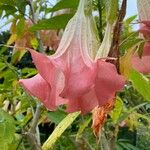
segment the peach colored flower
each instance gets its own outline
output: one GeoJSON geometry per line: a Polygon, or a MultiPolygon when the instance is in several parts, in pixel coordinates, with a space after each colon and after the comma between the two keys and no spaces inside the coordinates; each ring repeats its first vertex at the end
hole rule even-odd
{"type": "Polygon", "coordinates": [[[122,76],[117,73],[116,67],[112,64],[104,61],[100,59],[95,59],[96,54],[99,46],[99,40],[96,33],[96,29],[95,24],[90,11],[89,4],[90,1],[85,0],[81,0],[79,6],[75,15],[69,22],[65,30],[59,46],[55,54],[51,56],[47,56],[32,50],[30,50],[34,63],[39,73],[38,75],[30,79],[24,79],[20,80],[20,82],[30,94],[39,98],[48,109],[53,110],[59,105],[63,104],[67,104],[67,112],[81,111],[82,113],[86,113],[90,111],[97,106],[103,106],[109,102],[109,100],[114,98],[117,91],[123,88],[125,80],[122,76]]]}
{"type": "Polygon", "coordinates": [[[136,55],[133,57],[132,62],[134,68],[139,71],[143,73],[150,73],[150,40],[149,42],[150,38],[150,12],[149,14],[150,6],[150,1],[148,0],[137,0],[138,13],[140,21],[140,26],[139,33],[140,31],[140,36],[144,38],[146,41],[144,45],[143,52],[143,56],[140,58],[136,55]]]}
{"type": "MultiPolygon", "coordinates": [[[[144,43],[144,45],[142,58],[139,58],[139,56],[134,56],[132,59],[132,63],[134,68],[139,71],[143,73],[150,73],[150,42],[148,41],[144,43]]],[[[148,37],[150,40],[150,21],[148,22],[149,21],[144,21],[141,23],[145,24],[140,28],[139,32],[143,34],[144,37],[148,40],[148,37]]]]}
{"type": "MultiPolygon", "coordinates": [[[[57,34],[57,31],[55,30],[41,30],[40,33],[40,37],[41,35],[42,42],[45,47],[49,47],[55,50],[57,49],[60,41],[60,39],[57,34]]],[[[32,44],[31,43],[32,39],[36,38],[35,37],[34,33],[29,31],[29,29],[32,25],[32,22],[28,20],[25,23],[25,30],[23,34],[18,38],[17,39],[15,42],[15,47],[30,48],[32,48],[32,44]]],[[[16,49],[20,49],[22,48],[18,48],[16,49]]]]}

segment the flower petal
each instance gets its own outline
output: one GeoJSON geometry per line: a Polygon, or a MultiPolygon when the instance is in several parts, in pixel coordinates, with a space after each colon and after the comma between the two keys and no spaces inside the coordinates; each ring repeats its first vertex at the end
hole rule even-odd
{"type": "Polygon", "coordinates": [[[144,56],[141,58],[140,58],[137,56],[133,57],[132,60],[133,68],[137,70],[142,73],[150,73],[150,56],[144,56]]]}
{"type": "Polygon", "coordinates": [[[45,55],[37,52],[33,50],[29,50],[32,56],[33,61],[35,65],[39,72],[39,73],[43,78],[44,79],[50,83],[51,83],[52,79],[53,81],[55,70],[56,72],[56,69],[54,65],[49,58],[45,55]]]}
{"type": "Polygon", "coordinates": [[[148,36],[149,38],[150,34],[150,27],[146,26],[142,26],[139,30],[139,32],[143,34],[144,36],[148,36]]]}
{"type": "Polygon", "coordinates": [[[32,50],[30,50],[30,52],[32,56],[34,63],[35,64],[37,69],[38,69],[39,73],[46,82],[48,82],[49,86],[51,87],[51,91],[49,91],[50,95],[49,101],[49,105],[51,105],[55,106],[59,104],[59,100],[63,101],[60,103],[66,103],[66,99],[65,101],[64,99],[59,97],[59,95],[62,91],[64,87],[64,76],[58,68],[56,67],[55,66],[51,59],[45,55],[32,50]]]}
{"type": "MultiPolygon", "coordinates": [[[[150,73],[150,42],[145,42],[143,50],[143,54],[142,58],[140,58],[136,55],[135,54],[132,58],[132,62],[133,68],[137,70],[142,73],[150,73]]],[[[144,21],[140,22],[144,24],[145,25],[141,27],[139,31],[141,33],[145,36],[144,37],[149,39],[150,35],[150,21],[144,21]]]]}
{"type": "Polygon", "coordinates": [[[99,106],[101,106],[105,105],[108,101],[109,100],[114,98],[117,91],[121,90],[123,87],[125,83],[125,81],[124,77],[118,74],[116,68],[113,64],[109,63],[99,60],[98,63],[98,73],[95,82],[95,88],[96,94],[98,98],[99,104],[99,106]]]}
{"type": "Polygon", "coordinates": [[[71,52],[69,57],[68,55],[67,58],[63,58],[63,60],[69,60],[67,61],[66,62],[67,66],[64,68],[66,68],[64,72],[65,78],[65,87],[62,93],[61,92],[61,96],[65,97],[70,98],[78,97],[87,92],[87,90],[89,90],[93,83],[95,75],[95,70],[94,65],[93,63],[93,67],[91,67],[87,66],[83,60],[82,56],[81,55],[81,51],[80,53],[81,48],[79,46],[78,47],[76,41],[74,44],[73,41],[71,47],[69,47],[68,51],[71,50],[72,50],[72,54],[71,52]]]}
{"type": "Polygon", "coordinates": [[[150,56],[150,42],[145,42],[143,50],[143,56],[150,56]]]}
{"type": "Polygon", "coordinates": [[[41,100],[47,108],[52,109],[54,109],[54,107],[48,104],[48,102],[50,98],[50,94],[51,88],[49,84],[42,78],[40,74],[37,74],[37,75],[29,79],[23,79],[19,80],[19,82],[31,95],[35,96],[41,100]]]}
{"type": "Polygon", "coordinates": [[[150,27],[150,21],[149,21],[144,20],[140,22],[147,26],[150,27]]]}
{"type": "MultiPolygon", "coordinates": [[[[60,96],[71,99],[79,97],[83,94],[87,92],[90,88],[92,86],[95,74],[95,65],[93,62],[92,58],[90,57],[91,50],[94,46],[94,48],[98,47],[98,40],[96,37],[92,36],[95,28],[91,28],[90,25],[89,20],[93,21],[86,16],[85,15],[83,10],[80,14],[77,10],[77,12],[73,18],[72,18],[68,24],[64,33],[65,36],[62,37],[62,40],[58,49],[56,53],[52,56],[55,60],[55,62],[59,68],[63,71],[65,78],[65,86],[63,91],[60,96]],[[70,32],[70,37],[68,37],[68,39],[69,43],[65,41],[68,35],[68,32],[70,32]],[[87,28],[90,29],[89,32],[88,37],[87,34],[87,28]],[[96,40],[92,43],[91,43],[93,39],[92,37],[96,40]]],[[[81,5],[80,6],[84,5],[85,2],[81,1],[81,5]]],[[[95,23],[93,22],[92,22],[93,25],[95,23]]]]}
{"type": "Polygon", "coordinates": [[[98,105],[98,100],[96,96],[94,88],[92,88],[89,92],[85,94],[78,98],[70,100],[68,103],[67,108],[67,112],[71,112],[69,113],[76,111],[81,111],[82,114],[84,114],[88,112],[89,112],[98,105]]]}
{"type": "MultiPolygon", "coordinates": [[[[57,95],[59,94],[56,94],[56,98],[54,99],[51,94],[52,92],[51,86],[50,86],[48,82],[43,79],[40,74],[38,74],[33,77],[29,79],[23,79],[19,80],[19,83],[32,95],[36,97],[43,103],[45,107],[51,110],[55,110],[56,108],[56,106],[67,103],[67,100],[62,98],[57,95]],[[57,98],[57,102],[56,100],[57,98]]],[[[57,83],[57,89],[59,92],[59,87],[57,83]]]]}

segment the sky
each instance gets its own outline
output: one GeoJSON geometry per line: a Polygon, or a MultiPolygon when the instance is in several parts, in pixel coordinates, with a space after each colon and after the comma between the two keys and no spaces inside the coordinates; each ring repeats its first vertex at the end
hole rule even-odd
{"type": "MultiPolygon", "coordinates": [[[[128,0],[127,3],[127,9],[126,18],[127,18],[132,15],[136,15],[137,14],[137,10],[136,1],[138,0],[128,0]]],[[[4,26],[4,27],[0,29],[0,31],[4,31],[9,29],[9,24],[8,26],[4,26]]],[[[2,24],[3,25],[5,21],[5,20],[0,19],[1,25],[0,23],[0,28],[2,24]]],[[[52,2],[53,4],[55,0],[52,0],[52,2]]],[[[136,24],[135,26],[135,30],[137,28],[136,24]]]]}
{"type": "MultiPolygon", "coordinates": [[[[130,17],[130,16],[138,14],[137,13],[137,6],[136,1],[138,0],[128,0],[127,3],[127,9],[126,18],[130,17]]],[[[139,28],[139,24],[133,24],[132,26],[134,30],[137,30],[139,28]]],[[[137,17],[137,19],[138,19],[138,18],[137,17]]]]}
{"type": "Polygon", "coordinates": [[[127,3],[127,12],[126,17],[128,17],[132,15],[136,15],[137,13],[137,8],[136,1],[138,0],[128,0],[127,3]]]}

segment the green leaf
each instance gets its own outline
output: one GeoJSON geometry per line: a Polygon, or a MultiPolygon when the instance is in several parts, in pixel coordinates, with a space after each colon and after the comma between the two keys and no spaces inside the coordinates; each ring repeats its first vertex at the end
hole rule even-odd
{"type": "Polygon", "coordinates": [[[12,143],[10,144],[9,145],[9,150],[21,150],[21,146],[19,146],[21,141],[21,137],[22,139],[21,135],[17,134],[16,133],[12,143]]]}
{"type": "Polygon", "coordinates": [[[32,47],[35,49],[37,49],[39,45],[38,40],[36,38],[32,38],[30,42],[32,47]]]}
{"type": "Polygon", "coordinates": [[[19,50],[16,50],[13,54],[11,58],[11,62],[12,64],[16,64],[17,62],[21,60],[21,59],[25,53],[26,51],[23,49],[19,50]]]}
{"type": "Polygon", "coordinates": [[[85,120],[84,121],[82,124],[80,124],[78,132],[76,136],[76,140],[78,140],[81,136],[86,127],[88,126],[92,119],[91,117],[85,120]]]}
{"type": "Polygon", "coordinates": [[[58,110],[54,112],[48,112],[47,115],[50,120],[51,121],[55,123],[55,124],[59,124],[66,116],[67,115],[64,111],[60,110],[58,110]]]}
{"type": "Polygon", "coordinates": [[[140,150],[138,148],[131,144],[126,142],[123,143],[123,142],[118,143],[124,148],[122,149],[129,150],[140,150]]]}
{"type": "Polygon", "coordinates": [[[148,101],[150,101],[150,83],[149,81],[145,76],[138,72],[134,70],[132,70],[129,75],[129,79],[130,79],[132,83],[134,88],[148,101]]]}
{"type": "Polygon", "coordinates": [[[8,150],[8,146],[4,143],[3,144],[1,140],[0,142],[0,149],[3,150],[8,150]]]}
{"type": "Polygon", "coordinates": [[[80,0],[62,0],[58,2],[53,8],[50,8],[46,11],[51,12],[58,11],[59,10],[69,8],[75,8],[76,9],[78,5],[79,1],[80,0]]]}
{"type": "Polygon", "coordinates": [[[117,149],[115,150],[125,150],[121,147],[123,146],[121,146],[116,142],[115,148],[117,149]]]}
{"type": "Polygon", "coordinates": [[[0,134],[0,138],[2,138],[3,137],[5,133],[4,128],[5,130],[5,124],[1,122],[0,125],[0,129],[1,133],[0,134]]]}
{"type": "Polygon", "coordinates": [[[68,127],[72,124],[75,119],[79,116],[80,112],[74,112],[76,113],[71,113],[66,116],[58,125],[53,132],[49,137],[45,143],[43,144],[42,149],[43,150],[47,150],[52,149],[52,147],[55,143],[57,140],[68,127]]]}
{"type": "Polygon", "coordinates": [[[14,72],[11,70],[7,68],[5,69],[3,70],[5,71],[0,72],[0,77],[4,77],[4,81],[3,84],[0,84],[0,90],[2,88],[6,88],[7,90],[12,87],[12,82],[14,82],[14,80],[15,80],[17,76],[16,76],[15,72],[14,72]]]}
{"type": "Polygon", "coordinates": [[[42,30],[54,29],[58,29],[65,28],[65,27],[68,22],[73,16],[73,14],[61,14],[63,15],[56,16],[49,19],[45,19],[40,21],[38,24],[34,25],[30,28],[31,31],[42,30]]]}
{"type": "Polygon", "coordinates": [[[6,11],[5,12],[5,16],[9,16],[10,14],[13,15],[14,15],[14,14],[17,10],[14,6],[7,4],[9,5],[0,5],[0,10],[6,11]]]}
{"type": "Polygon", "coordinates": [[[18,7],[19,13],[20,11],[22,15],[23,14],[25,13],[25,9],[27,4],[27,1],[25,0],[16,0],[16,6],[18,7]]]}
{"type": "Polygon", "coordinates": [[[134,16],[131,16],[125,20],[125,23],[129,25],[129,24],[137,18],[137,15],[132,15],[134,16]]]}
{"type": "Polygon", "coordinates": [[[27,78],[33,76],[37,74],[37,70],[34,68],[23,68],[22,71],[22,76],[23,78],[27,78]]]}
{"type": "Polygon", "coordinates": [[[2,62],[0,62],[0,71],[4,70],[2,69],[6,67],[6,64],[2,62]]]}
{"type": "Polygon", "coordinates": [[[122,112],[123,108],[123,104],[122,100],[118,97],[117,97],[113,111],[111,111],[110,115],[114,124],[116,124],[122,112]]]}
{"type": "Polygon", "coordinates": [[[3,150],[7,150],[8,149],[8,145],[12,143],[15,133],[15,124],[14,120],[11,116],[1,109],[0,110],[0,149],[2,146],[3,150]]]}
{"type": "Polygon", "coordinates": [[[17,34],[12,34],[7,42],[7,45],[10,45],[15,42],[17,38],[17,34]]]}
{"type": "Polygon", "coordinates": [[[138,44],[139,43],[141,43],[141,39],[137,38],[137,33],[135,32],[136,33],[132,33],[130,36],[128,33],[128,36],[122,43],[120,47],[121,47],[121,52],[122,50],[124,54],[125,53],[124,50],[130,49],[132,47],[138,44]]]}
{"type": "Polygon", "coordinates": [[[21,36],[23,34],[25,25],[25,19],[24,18],[20,18],[17,24],[16,28],[17,32],[17,36],[21,36]]]}
{"type": "Polygon", "coordinates": [[[3,10],[1,8],[0,13],[0,18],[1,18],[3,14],[3,10]]]}
{"type": "Polygon", "coordinates": [[[120,123],[128,117],[131,113],[140,108],[146,105],[148,103],[144,103],[140,104],[132,108],[126,112],[122,114],[120,118],[119,118],[117,123],[120,123]]]}
{"type": "Polygon", "coordinates": [[[5,4],[9,4],[14,5],[15,3],[14,2],[16,1],[12,0],[0,0],[0,3],[5,4]]]}

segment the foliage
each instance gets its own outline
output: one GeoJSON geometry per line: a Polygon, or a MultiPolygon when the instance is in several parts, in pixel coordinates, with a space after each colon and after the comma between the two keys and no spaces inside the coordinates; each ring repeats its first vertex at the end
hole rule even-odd
{"type": "Polygon", "coordinates": [[[13,141],[15,134],[15,123],[13,118],[8,114],[2,110],[0,110],[0,119],[1,117],[0,126],[0,149],[5,149],[3,150],[7,149],[5,150],[9,149],[9,146],[13,141]]]}

